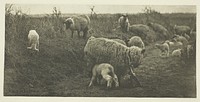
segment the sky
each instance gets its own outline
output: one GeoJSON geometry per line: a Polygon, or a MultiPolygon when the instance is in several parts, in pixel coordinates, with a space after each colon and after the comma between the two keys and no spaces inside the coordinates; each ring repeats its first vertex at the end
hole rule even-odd
{"type": "Polygon", "coordinates": [[[196,13],[196,6],[186,5],[168,5],[170,6],[164,5],[127,5],[80,5],[76,4],[71,5],[67,4],[66,5],[58,4],[14,4],[14,8],[17,9],[21,9],[23,13],[24,12],[28,14],[47,14],[52,13],[53,7],[55,7],[61,11],[61,13],[81,13],[86,14],[91,12],[90,8],[93,6],[95,6],[94,10],[97,14],[100,13],[112,13],[110,14],[119,13],[139,13],[143,12],[143,10],[146,6],[150,7],[155,10],[162,13],[196,13]]]}

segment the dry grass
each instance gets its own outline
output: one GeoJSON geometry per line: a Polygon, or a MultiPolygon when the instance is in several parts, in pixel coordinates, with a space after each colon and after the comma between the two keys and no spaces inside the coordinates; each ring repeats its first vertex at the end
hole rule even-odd
{"type": "MultiPolygon", "coordinates": [[[[83,75],[83,70],[86,66],[85,62],[83,59],[83,49],[87,40],[79,39],[76,33],[72,39],[71,36],[71,32],[62,28],[62,18],[44,17],[34,18],[34,17],[15,15],[6,16],[5,49],[4,85],[4,96],[9,96],[75,96],[73,97],[86,96],[90,97],[93,96],[101,97],[105,96],[122,97],[196,97],[196,61],[194,57],[185,62],[182,58],[160,58],[158,55],[158,50],[154,48],[154,43],[148,44],[146,55],[142,64],[139,68],[135,70],[136,73],[143,86],[142,88],[128,88],[127,83],[123,83],[121,88],[116,89],[106,90],[104,86],[95,86],[91,88],[87,88],[90,78],[83,75]],[[27,45],[27,34],[30,29],[36,29],[40,36],[40,52],[36,54],[26,49],[27,45]]],[[[92,19],[91,26],[94,31],[93,35],[99,37],[113,37],[124,38],[122,37],[130,38],[133,34],[124,34],[119,31],[113,32],[112,29],[117,26],[115,25],[119,15],[108,15],[98,15],[98,19],[92,19]]],[[[165,14],[159,19],[153,21],[159,22],[168,28],[172,27],[162,22],[162,17],[167,17],[171,25],[176,24],[181,24],[188,25],[193,28],[196,23],[195,14],[165,14]]],[[[146,24],[145,14],[137,14],[129,16],[131,24],[138,23],[146,24]]]]}

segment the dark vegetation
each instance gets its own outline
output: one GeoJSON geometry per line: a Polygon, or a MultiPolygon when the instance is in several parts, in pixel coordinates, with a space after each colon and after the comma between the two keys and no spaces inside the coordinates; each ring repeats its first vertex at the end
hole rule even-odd
{"type": "MultiPolygon", "coordinates": [[[[104,86],[94,86],[91,88],[87,88],[90,78],[83,74],[83,70],[86,66],[83,53],[83,49],[87,40],[79,39],[76,33],[73,38],[70,37],[71,33],[69,30],[65,30],[62,22],[64,18],[61,13],[55,8],[53,8],[54,11],[52,15],[45,15],[41,17],[34,17],[30,15],[23,14],[20,10],[14,14],[11,13],[12,9],[12,5],[6,5],[5,24],[5,56],[4,79],[4,95],[7,96],[109,96],[132,97],[196,97],[196,60],[195,56],[189,59],[172,57],[166,58],[160,58],[158,55],[159,50],[154,47],[155,42],[148,44],[145,57],[142,65],[137,69],[135,71],[143,87],[141,88],[128,88],[128,85],[122,81],[122,86],[118,89],[106,90],[104,86]],[[35,29],[40,36],[40,52],[38,53],[26,49],[28,45],[28,41],[27,36],[30,29],[35,29]]],[[[146,8],[144,13],[136,14],[129,14],[129,18],[130,24],[145,24],[148,22],[155,22],[160,24],[167,28],[172,34],[173,32],[172,28],[174,24],[183,25],[187,25],[196,30],[196,14],[174,13],[176,14],[163,14],[146,8]]],[[[115,32],[111,31],[117,26],[117,21],[120,15],[121,14],[97,14],[95,18],[91,19],[91,27],[94,32],[92,34],[88,34],[88,37],[92,35],[96,36],[96,37],[119,38],[123,39],[123,37],[130,38],[133,34],[130,33],[126,34],[119,31],[115,32]]]]}

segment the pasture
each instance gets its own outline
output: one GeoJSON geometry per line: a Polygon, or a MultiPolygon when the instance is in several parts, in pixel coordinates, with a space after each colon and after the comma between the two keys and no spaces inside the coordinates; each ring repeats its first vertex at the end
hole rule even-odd
{"type": "MultiPolygon", "coordinates": [[[[88,34],[86,39],[81,38],[75,33],[73,38],[71,38],[71,32],[65,29],[62,22],[64,17],[58,17],[51,15],[42,16],[18,15],[6,14],[5,23],[5,53],[4,76],[4,96],[42,96],[75,97],[93,97],[91,96],[100,97],[174,97],[196,97],[196,58],[195,56],[189,59],[175,57],[161,58],[158,54],[159,50],[154,47],[155,43],[163,41],[158,41],[150,43],[144,41],[146,45],[146,55],[141,65],[135,71],[135,72],[143,87],[135,87],[131,88],[125,81],[120,88],[107,90],[104,86],[93,86],[90,88],[87,87],[91,78],[83,74],[83,71],[86,67],[86,63],[84,59],[83,49],[86,43],[88,38],[92,35],[96,37],[117,38],[129,38],[135,34],[129,33],[123,33],[119,31],[113,31],[113,29],[117,27],[117,21],[120,15],[121,14],[98,14],[97,18],[91,19],[91,26],[93,33],[88,34]],[[27,36],[30,29],[35,29],[40,36],[40,52],[38,53],[27,50],[28,42],[27,36]]],[[[187,25],[196,30],[196,14],[186,14],[182,13],[176,14],[155,14],[157,13],[149,14],[141,13],[139,14],[129,14],[129,18],[130,24],[145,24],[149,21],[159,23],[168,29],[173,34],[173,24],[183,25],[187,25]]]]}

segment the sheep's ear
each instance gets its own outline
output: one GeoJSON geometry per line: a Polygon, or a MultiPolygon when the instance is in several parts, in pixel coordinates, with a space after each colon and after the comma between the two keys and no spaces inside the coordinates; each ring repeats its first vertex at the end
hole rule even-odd
{"type": "Polygon", "coordinates": [[[141,54],[144,54],[146,50],[144,49],[142,49],[141,54]]]}

